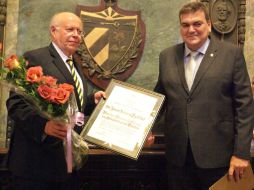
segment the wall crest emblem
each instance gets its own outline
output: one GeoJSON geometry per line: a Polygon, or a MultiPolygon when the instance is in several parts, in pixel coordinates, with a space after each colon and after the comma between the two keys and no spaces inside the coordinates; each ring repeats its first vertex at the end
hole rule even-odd
{"type": "Polygon", "coordinates": [[[140,17],[140,11],[128,11],[121,9],[117,6],[117,1],[107,1],[101,0],[101,5],[96,7],[80,6],[77,7],[77,12],[81,19],[84,25],[84,31],[83,40],[80,48],[79,53],[84,75],[95,85],[100,88],[105,89],[112,78],[124,81],[134,72],[142,55],[145,41],[145,26],[140,17]]]}

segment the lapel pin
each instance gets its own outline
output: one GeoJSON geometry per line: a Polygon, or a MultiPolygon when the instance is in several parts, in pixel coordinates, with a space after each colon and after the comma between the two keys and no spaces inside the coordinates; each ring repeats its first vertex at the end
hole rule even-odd
{"type": "Polygon", "coordinates": [[[212,53],[211,52],[210,57],[213,57],[215,55],[212,53]]]}

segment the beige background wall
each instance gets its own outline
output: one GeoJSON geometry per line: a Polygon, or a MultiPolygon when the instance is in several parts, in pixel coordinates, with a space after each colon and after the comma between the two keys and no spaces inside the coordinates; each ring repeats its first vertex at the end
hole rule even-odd
{"type": "MultiPolygon", "coordinates": [[[[158,56],[160,51],[165,48],[181,41],[181,39],[178,33],[179,28],[178,19],[178,11],[181,6],[189,0],[118,0],[119,7],[128,10],[141,10],[142,18],[146,25],[146,30],[147,30],[145,47],[142,59],[137,69],[133,75],[128,81],[131,83],[151,89],[152,90],[157,79],[158,69],[158,56]]],[[[99,4],[100,0],[64,0],[64,4],[62,0],[32,0],[8,0],[7,21],[6,31],[5,52],[7,56],[13,53],[21,55],[26,51],[32,49],[48,45],[50,41],[49,39],[48,26],[51,16],[55,13],[61,11],[70,11],[74,12],[77,4],[83,5],[94,6],[99,4]]],[[[254,37],[254,0],[246,0],[247,4],[246,23],[246,43],[244,49],[244,51],[250,75],[254,75],[254,65],[250,63],[254,61],[253,41],[254,37]]]]}

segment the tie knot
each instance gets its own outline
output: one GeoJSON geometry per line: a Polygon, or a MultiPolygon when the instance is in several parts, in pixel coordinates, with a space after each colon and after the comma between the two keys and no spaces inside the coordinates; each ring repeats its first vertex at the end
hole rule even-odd
{"type": "Polygon", "coordinates": [[[71,57],[70,57],[69,58],[68,57],[66,61],[68,64],[72,64],[73,62],[71,57]]]}
{"type": "Polygon", "coordinates": [[[191,53],[189,54],[191,58],[192,56],[195,60],[196,56],[200,53],[197,51],[192,51],[193,52],[189,52],[191,53]]]}

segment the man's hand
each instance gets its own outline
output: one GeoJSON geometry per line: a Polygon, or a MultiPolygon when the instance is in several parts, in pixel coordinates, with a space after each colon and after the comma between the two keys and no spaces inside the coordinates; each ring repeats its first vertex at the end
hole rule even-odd
{"type": "Polygon", "coordinates": [[[152,133],[153,132],[149,132],[148,136],[147,137],[146,141],[144,145],[146,147],[148,147],[154,144],[155,137],[154,136],[152,133]]]}
{"type": "Polygon", "coordinates": [[[235,156],[232,156],[231,158],[229,171],[228,174],[229,180],[232,181],[234,179],[236,182],[240,180],[243,176],[244,172],[247,167],[249,163],[249,161],[247,160],[241,159],[235,156]]]}
{"type": "Polygon", "coordinates": [[[99,91],[95,93],[94,96],[95,104],[98,104],[99,100],[102,98],[106,99],[106,95],[104,91],[99,91]]]}
{"type": "Polygon", "coordinates": [[[44,131],[47,135],[53,136],[59,138],[63,140],[66,138],[67,132],[67,125],[65,125],[65,124],[54,121],[48,121],[46,124],[44,131]]]}

